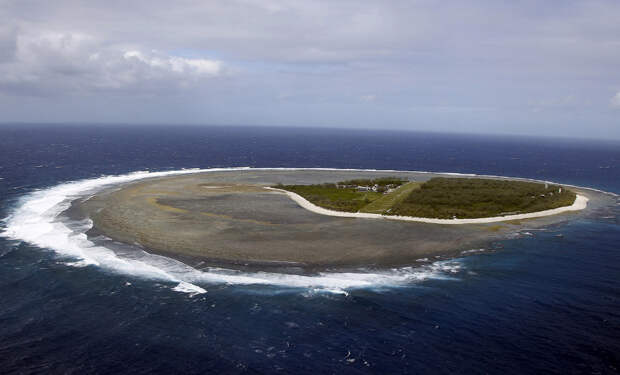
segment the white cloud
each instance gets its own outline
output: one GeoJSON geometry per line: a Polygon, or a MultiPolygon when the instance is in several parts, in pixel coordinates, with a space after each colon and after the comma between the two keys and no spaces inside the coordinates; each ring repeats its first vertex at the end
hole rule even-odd
{"type": "Polygon", "coordinates": [[[80,91],[107,90],[137,90],[186,88],[205,79],[223,74],[223,65],[222,61],[199,58],[189,58],[167,54],[156,51],[145,52],[139,48],[128,48],[116,45],[111,45],[92,35],[74,32],[41,32],[28,34],[15,34],[15,52],[11,58],[0,63],[0,89],[24,93],[37,94],[80,91]]]}
{"type": "Polygon", "coordinates": [[[612,97],[610,101],[610,105],[614,108],[620,108],[620,93],[619,91],[616,95],[612,97]]]}
{"type": "Polygon", "coordinates": [[[221,71],[221,61],[202,59],[192,59],[175,56],[160,56],[146,55],[140,51],[132,50],[124,53],[123,58],[130,61],[136,60],[153,69],[160,69],[171,72],[182,74],[209,75],[218,75],[221,71]]]}

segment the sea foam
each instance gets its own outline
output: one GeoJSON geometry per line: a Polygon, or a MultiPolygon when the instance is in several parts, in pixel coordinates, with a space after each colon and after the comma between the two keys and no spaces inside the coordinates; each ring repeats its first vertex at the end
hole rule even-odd
{"type": "MultiPolygon", "coordinates": [[[[6,221],[6,226],[1,235],[13,240],[23,241],[44,249],[50,249],[60,255],[72,259],[63,263],[75,267],[95,266],[110,271],[150,279],[176,283],[174,290],[192,295],[205,293],[207,285],[218,284],[241,285],[268,285],[286,288],[294,288],[340,294],[346,294],[346,290],[357,288],[377,288],[401,286],[429,279],[449,279],[451,274],[459,272],[461,265],[458,260],[440,261],[418,267],[404,267],[378,271],[360,269],[354,272],[322,272],[311,275],[304,275],[270,272],[246,272],[221,268],[211,268],[198,270],[173,259],[140,251],[121,253],[104,246],[97,245],[88,239],[85,232],[93,226],[90,220],[80,223],[67,223],[59,219],[59,214],[68,208],[73,200],[89,196],[105,188],[142,179],[192,173],[243,170],[250,168],[233,168],[196,169],[161,172],[141,171],[123,175],[107,176],[64,183],[30,193],[22,197],[6,221]]],[[[281,170],[296,170],[293,168],[282,168],[281,170]]]]}

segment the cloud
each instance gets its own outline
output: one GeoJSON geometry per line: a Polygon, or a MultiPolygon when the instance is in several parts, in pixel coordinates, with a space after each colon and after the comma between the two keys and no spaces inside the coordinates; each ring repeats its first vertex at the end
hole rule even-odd
{"type": "Polygon", "coordinates": [[[16,51],[16,28],[5,25],[0,27],[0,63],[13,59],[16,51]]]}
{"type": "Polygon", "coordinates": [[[377,96],[373,94],[370,94],[366,95],[362,95],[360,99],[365,102],[372,102],[376,100],[377,96]]]}
{"type": "Polygon", "coordinates": [[[162,57],[156,56],[147,56],[140,51],[132,50],[124,53],[123,56],[124,59],[132,62],[137,61],[149,68],[156,69],[179,74],[202,75],[218,75],[221,71],[221,67],[222,63],[219,61],[203,59],[192,59],[174,56],[166,56],[162,57]]]}
{"type": "Polygon", "coordinates": [[[0,90],[37,95],[79,92],[85,92],[101,90],[123,90],[136,91],[152,89],[171,89],[190,86],[199,83],[205,79],[221,75],[223,71],[223,61],[200,58],[189,58],[167,54],[156,51],[144,51],[119,45],[111,45],[97,36],[79,32],[45,32],[25,34],[12,33],[13,42],[3,41],[0,33],[0,44],[15,44],[14,52],[0,61],[0,90]]]}
{"type": "Polygon", "coordinates": [[[529,105],[532,112],[536,113],[540,113],[544,111],[560,111],[575,110],[588,107],[589,105],[588,101],[581,100],[574,95],[565,95],[567,96],[562,96],[550,98],[546,98],[537,100],[530,100],[529,105]]]}
{"type": "Polygon", "coordinates": [[[620,79],[617,67],[620,61],[620,4],[617,0],[546,2],[527,0],[516,2],[484,0],[461,1],[395,0],[315,0],[185,0],[171,6],[169,0],[108,1],[102,0],[74,1],[0,0],[0,110],[4,119],[37,118],[71,118],[70,109],[78,99],[106,108],[100,116],[117,113],[116,121],[133,121],[138,107],[144,120],[174,121],[177,114],[185,114],[194,122],[312,124],[351,126],[389,123],[410,128],[426,123],[449,129],[452,123],[468,123],[478,131],[513,126],[505,131],[521,132],[527,126],[537,132],[544,123],[550,133],[564,134],[563,126],[572,126],[580,133],[584,117],[601,129],[617,120],[609,105],[617,106],[617,99],[610,100],[609,83],[620,79]],[[440,112],[443,125],[432,119],[440,112]],[[369,105],[374,100],[382,105],[369,105]]]}
{"type": "Polygon", "coordinates": [[[614,108],[620,108],[620,92],[618,92],[611,98],[610,103],[611,107],[614,108]]]}

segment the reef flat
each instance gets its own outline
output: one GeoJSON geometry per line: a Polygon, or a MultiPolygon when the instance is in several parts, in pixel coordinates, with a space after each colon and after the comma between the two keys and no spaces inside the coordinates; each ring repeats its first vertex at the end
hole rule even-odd
{"type": "Polygon", "coordinates": [[[575,188],[575,192],[590,199],[588,207],[581,211],[516,221],[454,225],[443,225],[415,222],[327,216],[308,211],[284,194],[266,188],[277,184],[292,185],[313,184],[363,178],[399,177],[410,181],[423,182],[435,177],[455,177],[447,174],[383,171],[250,169],[199,173],[150,179],[116,187],[99,193],[86,200],[75,201],[71,210],[73,214],[91,218],[94,226],[89,233],[92,237],[101,234],[121,242],[138,245],[151,252],[179,259],[192,265],[211,265],[292,266],[306,268],[316,268],[374,266],[384,267],[412,264],[421,259],[439,256],[453,256],[474,248],[488,248],[489,244],[521,230],[541,227],[562,222],[581,215],[586,215],[605,203],[605,194],[591,190],[575,188]]]}

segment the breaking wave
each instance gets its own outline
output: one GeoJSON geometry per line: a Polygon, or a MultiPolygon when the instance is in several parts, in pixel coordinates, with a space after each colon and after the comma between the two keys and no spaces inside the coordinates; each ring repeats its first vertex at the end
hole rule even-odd
{"type": "MultiPolygon", "coordinates": [[[[73,200],[89,196],[105,188],[142,179],[191,173],[242,170],[250,168],[233,168],[196,169],[161,172],[141,171],[123,175],[108,176],[65,183],[30,193],[21,198],[9,217],[5,218],[6,226],[1,235],[10,239],[29,243],[38,247],[52,250],[58,254],[70,258],[65,264],[76,267],[95,266],[114,272],[151,279],[177,283],[173,290],[193,295],[204,293],[206,286],[216,284],[245,285],[269,285],[287,288],[299,288],[308,291],[347,294],[347,290],[358,288],[376,288],[401,286],[433,278],[449,278],[463,267],[458,260],[439,261],[414,267],[404,267],[381,271],[359,270],[352,272],[322,272],[311,275],[304,275],[270,272],[249,272],[220,268],[210,268],[198,270],[173,259],[141,251],[121,252],[94,243],[87,238],[86,231],[92,227],[90,219],[80,223],[69,223],[59,220],[59,214],[68,208],[73,200]]],[[[284,170],[295,168],[280,168],[284,170]]]]}

